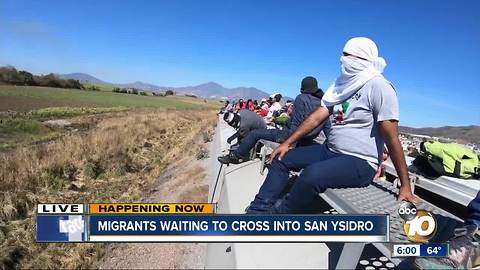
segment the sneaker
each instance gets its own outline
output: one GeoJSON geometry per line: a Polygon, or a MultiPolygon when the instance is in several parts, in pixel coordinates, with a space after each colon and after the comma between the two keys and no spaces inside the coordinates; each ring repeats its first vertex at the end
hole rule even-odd
{"type": "Polygon", "coordinates": [[[225,164],[238,164],[242,163],[247,160],[246,159],[240,158],[235,155],[234,152],[230,152],[229,154],[222,156],[218,157],[217,159],[220,163],[225,164]]]}
{"type": "Polygon", "coordinates": [[[251,205],[249,205],[245,210],[245,214],[259,215],[268,214],[272,214],[272,213],[271,209],[267,208],[263,209],[252,209],[251,205]]]}
{"type": "Polygon", "coordinates": [[[271,214],[273,209],[273,206],[275,201],[273,200],[268,200],[260,199],[257,194],[255,198],[245,210],[246,215],[247,214],[271,214]]]}
{"type": "Polygon", "coordinates": [[[269,213],[268,211],[264,211],[251,209],[251,208],[249,205],[245,210],[245,214],[259,215],[263,214],[267,214],[269,213]]]}
{"type": "Polygon", "coordinates": [[[441,258],[415,258],[415,264],[418,269],[471,269],[471,258],[473,254],[475,248],[474,239],[474,235],[478,228],[474,225],[468,225],[463,227],[455,229],[454,237],[449,241],[450,247],[450,253],[447,257],[441,258]]]}

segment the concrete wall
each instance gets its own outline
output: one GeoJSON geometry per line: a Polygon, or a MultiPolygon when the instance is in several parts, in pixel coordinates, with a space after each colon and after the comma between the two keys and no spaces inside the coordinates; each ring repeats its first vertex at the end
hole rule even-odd
{"type": "MultiPolygon", "coordinates": [[[[207,253],[206,268],[328,268],[328,261],[330,249],[323,243],[210,243],[207,247],[207,253]]],[[[260,167],[261,161],[257,159],[236,165],[224,166],[219,174],[220,163],[216,160],[216,156],[212,156],[212,165],[212,171],[217,170],[210,182],[209,198],[213,197],[213,201],[217,203],[217,213],[243,214],[245,209],[257,193],[266,176],[260,175],[260,167]],[[212,194],[217,175],[221,175],[217,185],[215,196],[212,194]]],[[[220,117],[212,147],[214,147],[213,151],[227,150],[226,140],[234,131],[220,117]]]]}
{"type": "Polygon", "coordinates": [[[227,138],[234,134],[235,130],[224,122],[222,117],[220,114],[218,121],[212,143],[210,146],[210,152],[211,162],[208,174],[209,180],[209,192],[208,199],[210,203],[213,197],[213,202],[217,202],[223,181],[223,168],[220,172],[221,165],[216,158],[221,155],[228,150],[229,146],[227,142],[227,138]],[[215,184],[218,178],[215,197],[213,195],[215,184]]]}

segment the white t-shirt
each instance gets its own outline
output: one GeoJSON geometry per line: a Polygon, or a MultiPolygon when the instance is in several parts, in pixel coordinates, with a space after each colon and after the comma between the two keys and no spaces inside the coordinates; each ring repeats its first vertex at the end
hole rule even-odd
{"type": "Polygon", "coordinates": [[[324,131],[328,136],[327,147],[334,152],[355,156],[368,161],[375,169],[381,162],[383,157],[384,145],[384,140],[379,129],[379,121],[392,120],[399,120],[399,108],[397,95],[393,87],[384,77],[378,76],[369,81],[349,99],[343,103],[330,108],[332,113],[329,118],[330,125],[325,125],[324,131]]]}
{"type": "Polygon", "coordinates": [[[269,112],[267,116],[268,117],[272,117],[274,112],[276,111],[280,111],[282,107],[280,103],[279,102],[275,102],[270,106],[269,111],[269,112]]]}

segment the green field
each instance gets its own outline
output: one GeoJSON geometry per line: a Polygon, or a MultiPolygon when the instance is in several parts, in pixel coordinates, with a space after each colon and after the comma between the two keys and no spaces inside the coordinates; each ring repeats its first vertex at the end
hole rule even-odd
{"type": "Polygon", "coordinates": [[[220,108],[221,102],[178,96],[170,96],[164,97],[148,95],[144,96],[103,91],[90,91],[69,89],[23,86],[0,85],[0,150],[11,148],[16,146],[51,140],[63,135],[65,130],[57,130],[46,127],[42,122],[49,119],[64,119],[84,115],[88,115],[117,112],[133,109],[144,108],[186,109],[214,110],[220,108]]]}
{"type": "Polygon", "coordinates": [[[115,86],[110,84],[92,83],[93,82],[84,81],[80,81],[83,85],[83,86],[87,88],[91,86],[94,86],[99,88],[99,91],[112,92],[112,91],[115,86]]]}
{"type": "Polygon", "coordinates": [[[40,87],[1,85],[0,86],[0,111],[6,111],[10,110],[20,112],[24,112],[41,108],[56,107],[63,107],[67,106],[72,107],[116,107],[139,108],[143,107],[156,108],[198,109],[215,109],[220,107],[219,101],[211,101],[203,102],[205,100],[186,97],[176,96],[161,97],[155,96],[145,96],[117,93],[102,91],[86,91],[82,90],[40,87]]]}

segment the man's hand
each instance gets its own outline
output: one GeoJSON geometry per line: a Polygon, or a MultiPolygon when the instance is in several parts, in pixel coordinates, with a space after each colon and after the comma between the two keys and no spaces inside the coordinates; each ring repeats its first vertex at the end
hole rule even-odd
{"type": "Polygon", "coordinates": [[[284,156],[291,148],[288,144],[283,143],[277,147],[272,153],[270,156],[269,162],[271,163],[277,156],[280,161],[284,156]]]}
{"type": "Polygon", "coordinates": [[[400,201],[408,201],[414,203],[418,202],[419,201],[418,197],[413,194],[410,188],[411,187],[406,188],[400,187],[398,199],[400,201]]]}
{"type": "Polygon", "coordinates": [[[418,201],[418,198],[412,193],[408,170],[406,163],[405,158],[401,144],[398,137],[399,136],[398,127],[398,121],[393,120],[380,121],[380,130],[384,139],[390,155],[392,161],[396,170],[401,183],[398,199],[401,201],[403,200],[413,202],[418,201]]]}

